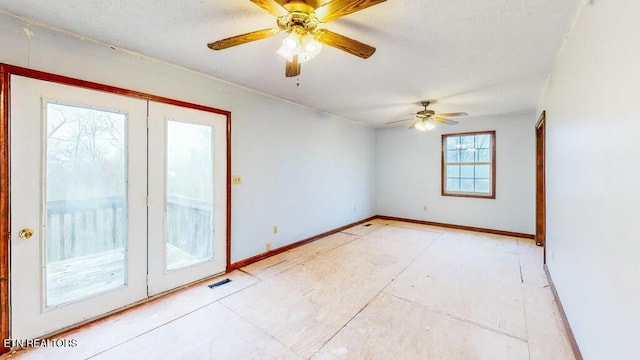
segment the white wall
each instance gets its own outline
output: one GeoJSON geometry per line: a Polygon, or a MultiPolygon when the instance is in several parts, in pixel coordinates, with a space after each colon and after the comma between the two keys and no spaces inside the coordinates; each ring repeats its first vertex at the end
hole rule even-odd
{"type": "Polygon", "coordinates": [[[640,239],[637,225],[640,200],[640,163],[638,159],[638,148],[640,129],[640,2],[636,0],[597,0],[583,8],[558,59],[550,80],[540,99],[539,110],[547,109],[547,252],[548,266],[584,359],[640,359],[640,239]]]}
{"type": "Polygon", "coordinates": [[[530,234],[535,233],[535,133],[533,123],[537,116],[533,113],[529,115],[467,118],[462,120],[460,124],[453,126],[440,125],[430,132],[422,132],[401,127],[376,130],[377,213],[383,215],[530,234]],[[496,199],[485,199],[441,196],[441,134],[496,130],[496,199]],[[422,210],[426,204],[427,211],[422,210]]]}
{"type": "Polygon", "coordinates": [[[372,129],[300,106],[254,92],[158,61],[34,26],[29,27],[33,35],[30,39],[23,29],[28,26],[21,21],[0,13],[0,62],[26,67],[219,108],[232,111],[232,173],[242,176],[243,184],[232,187],[232,263],[264,252],[267,240],[276,248],[374,215],[374,133],[372,129]],[[272,225],[278,225],[278,234],[272,234],[272,225]]]}

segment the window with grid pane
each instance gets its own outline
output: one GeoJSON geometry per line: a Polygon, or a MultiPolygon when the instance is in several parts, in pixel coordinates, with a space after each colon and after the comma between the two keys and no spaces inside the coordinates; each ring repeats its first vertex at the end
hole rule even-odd
{"type": "Polygon", "coordinates": [[[495,131],[449,134],[442,135],[442,196],[454,196],[495,198],[495,131]]]}

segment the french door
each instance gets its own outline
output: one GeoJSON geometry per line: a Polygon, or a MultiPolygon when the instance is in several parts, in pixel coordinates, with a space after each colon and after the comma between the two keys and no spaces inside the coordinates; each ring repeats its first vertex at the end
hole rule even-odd
{"type": "Polygon", "coordinates": [[[211,275],[224,272],[226,263],[226,152],[226,134],[225,129],[226,117],[210,113],[159,103],[149,103],[149,110],[149,244],[149,295],[154,295],[211,275]]]}
{"type": "Polygon", "coordinates": [[[178,286],[224,271],[226,208],[215,204],[225,204],[225,116],[13,75],[11,79],[11,241],[10,267],[11,337],[16,338],[36,338],[101,315],[178,286]]]}

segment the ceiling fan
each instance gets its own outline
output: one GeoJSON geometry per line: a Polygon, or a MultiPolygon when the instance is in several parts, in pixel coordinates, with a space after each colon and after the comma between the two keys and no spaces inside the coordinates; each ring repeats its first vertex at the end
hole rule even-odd
{"type": "Polygon", "coordinates": [[[420,131],[427,131],[435,128],[435,122],[450,125],[455,125],[459,123],[458,121],[449,119],[449,117],[468,116],[468,113],[464,112],[436,114],[434,110],[427,109],[430,103],[429,101],[422,101],[421,105],[425,108],[412,115],[416,115],[415,119],[407,119],[389,122],[384,125],[389,125],[413,120],[414,121],[409,127],[409,129],[416,129],[420,131]]]}
{"type": "Polygon", "coordinates": [[[301,70],[300,64],[316,56],[320,51],[323,44],[336,48],[367,60],[375,52],[375,48],[355,40],[325,29],[317,29],[320,24],[332,21],[347,15],[386,1],[387,0],[334,0],[330,1],[314,0],[249,0],[276,17],[277,28],[272,28],[260,30],[219,40],[208,44],[209,49],[219,50],[271,37],[283,32],[288,33],[277,53],[286,58],[285,77],[293,77],[299,75],[301,70]]]}

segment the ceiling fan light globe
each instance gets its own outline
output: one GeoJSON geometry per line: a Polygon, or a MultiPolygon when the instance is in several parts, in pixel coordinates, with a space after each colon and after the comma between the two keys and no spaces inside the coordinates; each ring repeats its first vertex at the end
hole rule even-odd
{"type": "Polygon", "coordinates": [[[414,127],[416,130],[423,131],[423,132],[428,130],[425,122],[418,122],[414,127]]]}
{"type": "Polygon", "coordinates": [[[302,40],[302,44],[305,52],[312,58],[319,54],[322,49],[322,45],[320,42],[316,41],[312,35],[306,35],[302,40]]]}
{"type": "Polygon", "coordinates": [[[277,53],[289,61],[292,61],[293,57],[300,54],[302,49],[301,46],[299,36],[296,32],[291,32],[288,36],[283,39],[281,47],[277,51],[277,53]]]}
{"type": "Polygon", "coordinates": [[[429,131],[434,129],[436,127],[434,123],[430,121],[422,123],[424,124],[424,126],[425,130],[429,131]]]}
{"type": "Polygon", "coordinates": [[[283,57],[288,61],[290,62],[293,61],[293,58],[296,54],[296,52],[291,51],[288,49],[283,45],[276,51],[277,54],[283,57]]]}
{"type": "Polygon", "coordinates": [[[311,40],[310,42],[305,45],[305,51],[308,53],[318,53],[320,49],[320,47],[319,43],[315,42],[315,40],[311,40]]]}
{"type": "Polygon", "coordinates": [[[282,46],[291,51],[298,49],[299,45],[299,39],[295,34],[291,33],[290,35],[286,37],[283,41],[282,46]]]}

